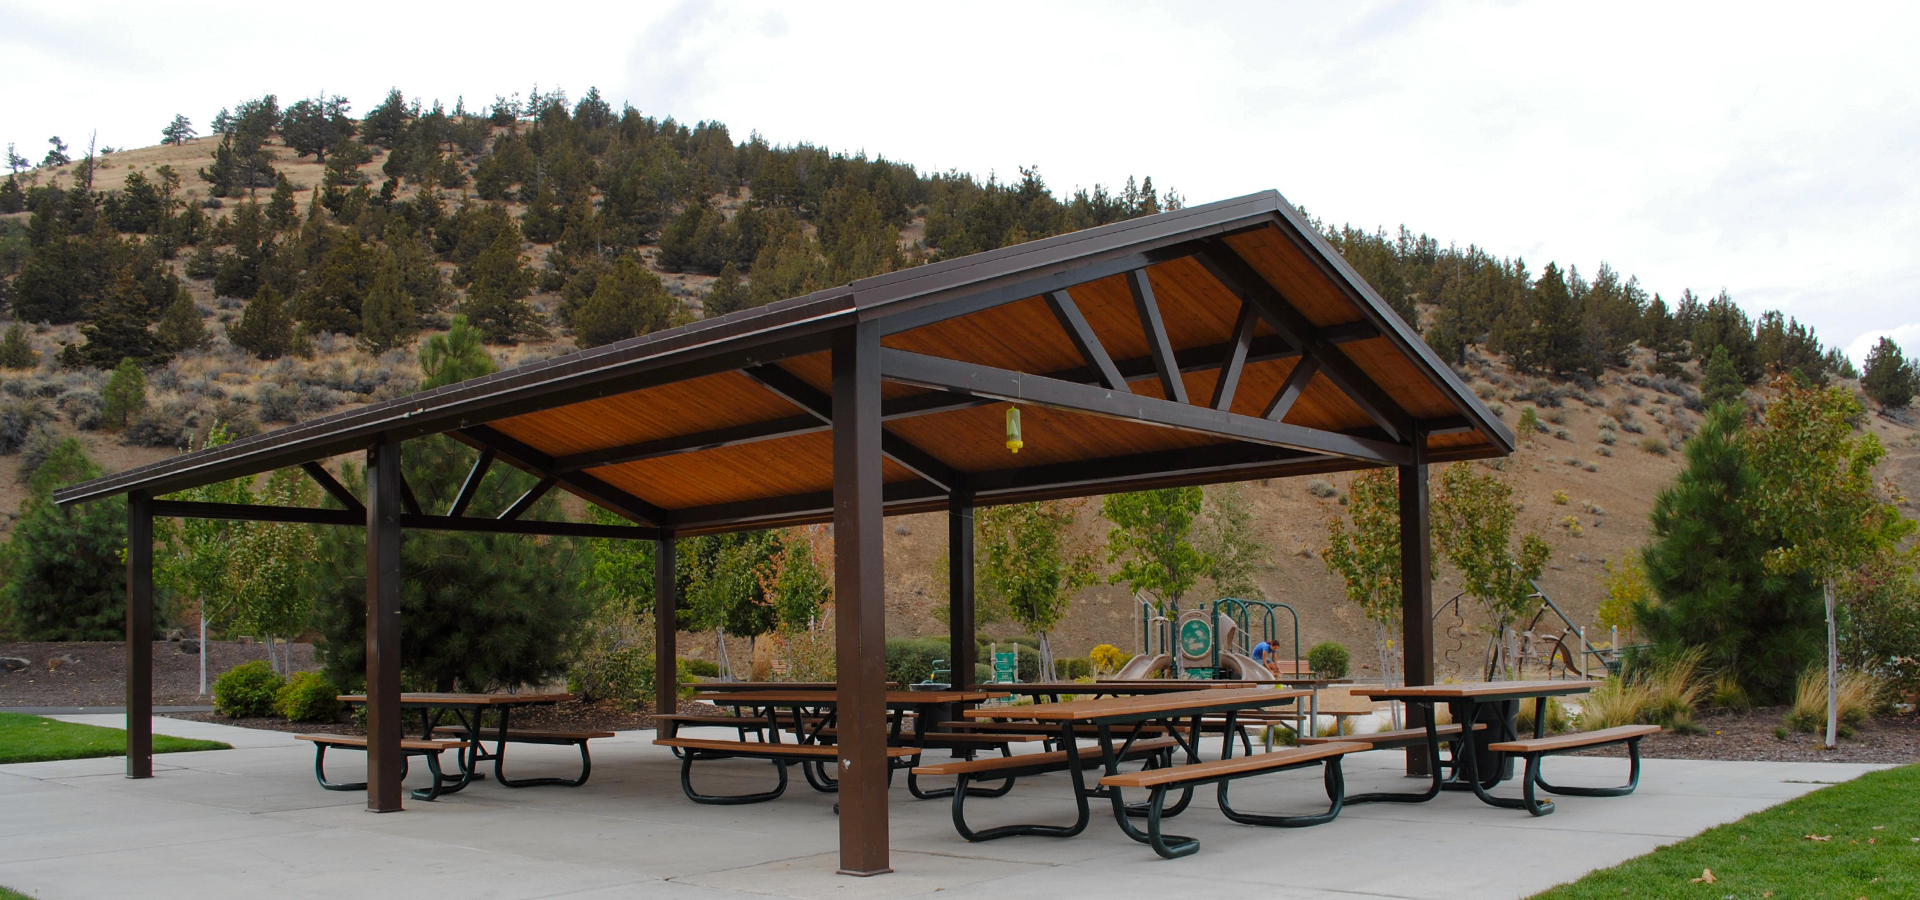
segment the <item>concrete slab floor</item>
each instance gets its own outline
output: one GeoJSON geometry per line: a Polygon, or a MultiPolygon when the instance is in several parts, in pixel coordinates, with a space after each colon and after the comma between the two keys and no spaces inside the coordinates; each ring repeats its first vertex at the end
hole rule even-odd
{"type": "MultiPolygon", "coordinates": [[[[831,796],[811,791],[797,774],[781,800],[745,806],[696,806],[679,791],[678,762],[640,731],[593,743],[594,775],[587,787],[510,790],[487,780],[432,804],[410,801],[401,815],[369,815],[362,794],[322,791],[312,780],[313,749],[285,734],[157,717],[156,732],[226,741],[239,749],[163,755],[151,780],[127,781],[122,759],[0,765],[0,883],[42,900],[135,896],[249,900],[264,895],[294,898],[410,898],[448,893],[501,900],[648,898],[692,900],[757,897],[962,900],[1035,896],[1247,894],[1280,900],[1521,897],[1876,767],[1863,765],[1649,760],[1638,793],[1626,798],[1561,798],[1556,814],[1538,819],[1452,792],[1427,803],[1352,806],[1328,825],[1301,830],[1236,826],[1219,815],[1212,790],[1203,790],[1171,829],[1202,840],[1198,855],[1168,862],[1120,834],[1103,804],[1084,834],[1072,839],[1021,837],[970,845],[953,833],[949,801],[914,801],[897,778],[890,812],[894,873],[865,880],[836,875],[838,829],[831,796]]],[[[968,804],[977,824],[1066,821],[1073,815],[1065,775],[1022,780],[1008,797],[968,804]]],[[[1304,813],[1326,803],[1318,774],[1300,771],[1235,783],[1236,808],[1304,813]]],[[[698,785],[710,791],[756,791],[772,781],[767,762],[730,761],[697,766],[698,785]]],[[[1399,754],[1371,753],[1348,758],[1349,790],[1408,789],[1399,754]]],[[[1570,784],[1611,784],[1624,778],[1620,759],[1565,758],[1553,761],[1550,776],[1570,784]]],[[[578,762],[571,748],[511,747],[509,762],[520,775],[570,774],[578,762]]],[[[364,763],[358,754],[334,753],[328,766],[347,779],[364,763]]],[[[62,716],[91,724],[117,725],[112,717],[62,716]]]]}

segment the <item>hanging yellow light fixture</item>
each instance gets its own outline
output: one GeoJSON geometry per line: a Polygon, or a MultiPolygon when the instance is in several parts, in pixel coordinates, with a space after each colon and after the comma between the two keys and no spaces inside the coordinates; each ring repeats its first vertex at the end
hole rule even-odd
{"type": "Polygon", "coordinates": [[[1006,446],[1013,453],[1017,454],[1025,444],[1022,439],[1020,409],[1016,406],[1010,406],[1006,413],[1006,446]]]}

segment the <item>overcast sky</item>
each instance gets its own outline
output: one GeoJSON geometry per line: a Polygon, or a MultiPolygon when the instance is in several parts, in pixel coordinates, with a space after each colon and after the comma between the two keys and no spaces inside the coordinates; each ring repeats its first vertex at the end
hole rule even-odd
{"type": "Polygon", "coordinates": [[[1666,297],[1726,290],[1751,312],[1778,307],[1859,358],[1881,332],[1920,355],[1920,51],[1920,14],[1913,5],[1460,3],[763,3],[266,4],[0,3],[0,70],[6,77],[0,136],[37,161],[54,133],[83,148],[90,129],[108,146],[149,146],[176,111],[205,131],[215,111],[249,96],[341,93],[365,113],[394,85],[411,95],[482,106],[498,94],[598,86],[611,102],[688,122],[711,118],[778,143],[803,141],[979,175],[1037,165],[1056,193],[1142,174],[1198,203],[1274,187],[1318,217],[1367,227],[1407,225],[1441,239],[1591,272],[1604,260],[1666,297]]]}

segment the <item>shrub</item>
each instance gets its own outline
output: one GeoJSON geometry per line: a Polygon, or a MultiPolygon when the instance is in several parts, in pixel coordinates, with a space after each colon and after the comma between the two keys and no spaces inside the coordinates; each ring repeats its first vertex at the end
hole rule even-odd
{"type": "Polygon", "coordinates": [[[1723,672],[1715,678],[1709,703],[1715,708],[1742,711],[1750,709],[1753,705],[1750,697],[1732,672],[1723,672]]]}
{"type": "Polygon", "coordinates": [[[275,694],[273,708],[281,716],[295,722],[331,722],[337,720],[341,711],[341,704],[336,698],[340,691],[326,676],[318,672],[301,672],[293,675],[275,694]]]}
{"type": "Polygon", "coordinates": [[[1317,675],[1327,678],[1342,678],[1347,676],[1351,660],[1350,654],[1344,646],[1336,642],[1326,641],[1313,646],[1307,653],[1307,659],[1310,669],[1317,675]]]}
{"type": "Polygon", "coordinates": [[[1646,686],[1638,681],[1615,677],[1609,679],[1600,687],[1583,697],[1577,721],[1581,730],[1596,730],[1639,723],[1648,701],[1646,686]]]}
{"type": "Polygon", "coordinates": [[[1704,649],[1696,647],[1678,653],[1654,666],[1645,679],[1647,703],[1642,716],[1648,723],[1662,725],[1680,733],[1689,733],[1699,730],[1693,720],[1696,708],[1706,691],[1706,685],[1698,674],[1705,657],[1704,649]]]}
{"type": "Polygon", "coordinates": [[[720,676],[720,668],[716,662],[703,659],[681,659],[677,662],[683,665],[687,671],[698,677],[713,678],[720,676]]]}
{"type": "Polygon", "coordinates": [[[1666,456],[1669,452],[1668,444],[1663,439],[1652,436],[1647,436],[1640,441],[1640,449],[1649,454],[1659,456],[1666,456]]]}
{"type": "Polygon", "coordinates": [[[266,662],[257,660],[236,666],[217,678],[213,690],[215,711],[232,718],[257,718],[274,714],[277,694],[285,682],[266,662]]]}
{"type": "Polygon", "coordinates": [[[52,414],[40,400],[12,400],[0,405],[0,455],[7,455],[19,452],[26,442],[34,427],[52,418],[52,414]]]}
{"type": "Polygon", "coordinates": [[[1097,674],[1111,674],[1116,672],[1125,665],[1129,658],[1127,654],[1110,644],[1102,643],[1091,649],[1089,656],[1090,663],[1097,674]]]}
{"type": "Polygon", "coordinates": [[[1069,658],[1059,658],[1054,661],[1055,677],[1064,680],[1070,680],[1092,677],[1093,673],[1091,662],[1088,658],[1069,658]]]}
{"type": "Polygon", "coordinates": [[[1315,497],[1326,499],[1336,496],[1338,492],[1334,485],[1327,481],[1319,479],[1315,479],[1308,482],[1307,489],[1310,494],[1315,497]]]}
{"type": "Polygon", "coordinates": [[[1552,500],[1555,505],[1568,505],[1570,501],[1569,496],[1565,490],[1561,490],[1555,489],[1552,494],[1552,500]]]}
{"type": "Polygon", "coordinates": [[[625,709],[633,709],[643,699],[650,696],[655,675],[655,656],[653,650],[652,619],[650,615],[630,616],[610,604],[595,610],[586,621],[578,654],[567,670],[568,690],[587,702],[610,701],[625,709]]]}
{"type": "Polygon", "coordinates": [[[1616,443],[1618,439],[1617,434],[1612,428],[1604,428],[1600,430],[1597,438],[1600,444],[1607,445],[1612,445],[1616,443]]]}
{"type": "Polygon", "coordinates": [[[885,667],[887,680],[904,686],[910,684],[928,680],[931,674],[934,660],[947,658],[950,654],[950,648],[946,640],[938,638],[898,638],[885,641],[885,667]]]}

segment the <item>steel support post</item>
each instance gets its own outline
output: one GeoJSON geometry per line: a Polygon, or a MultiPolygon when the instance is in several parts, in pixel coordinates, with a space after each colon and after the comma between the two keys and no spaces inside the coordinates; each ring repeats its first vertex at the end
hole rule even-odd
{"type": "Polygon", "coordinates": [[[975,659],[977,654],[974,567],[975,541],[973,500],[969,493],[957,490],[950,495],[948,518],[949,560],[949,644],[950,681],[956,689],[965,690],[974,684],[975,659]]]}
{"type": "Polygon", "coordinates": [[[889,872],[887,721],[885,699],[881,379],[880,332],[877,322],[862,322],[835,334],[832,351],[835,574],[838,709],[840,873],[865,876],[889,872]]]}
{"type": "MultiPolygon", "coordinates": [[[[1412,435],[1414,450],[1414,465],[1398,467],[1402,596],[1403,600],[1403,666],[1405,683],[1409,685],[1433,684],[1435,675],[1433,632],[1433,613],[1429,483],[1424,434],[1416,431],[1412,435]]],[[[1428,750],[1412,746],[1406,750],[1406,771],[1409,776],[1428,777],[1428,750]]],[[[1425,709],[1419,705],[1408,704],[1408,727],[1420,727],[1425,725],[1425,709]]]]}
{"type": "Polygon", "coordinates": [[[655,542],[655,570],[654,574],[656,670],[654,693],[654,709],[656,714],[672,714],[677,711],[678,694],[677,673],[677,561],[676,544],[671,532],[664,532],[655,542]]]}
{"type": "Polygon", "coordinates": [[[128,494],[128,521],[127,530],[126,691],[127,778],[152,778],[152,742],[153,544],[153,502],[150,493],[135,491],[128,494]]]}
{"type": "Polygon", "coordinates": [[[366,463],[366,652],[367,808],[378,813],[402,810],[402,727],[400,703],[400,624],[402,477],[400,444],[377,439],[368,445],[366,463]]]}

